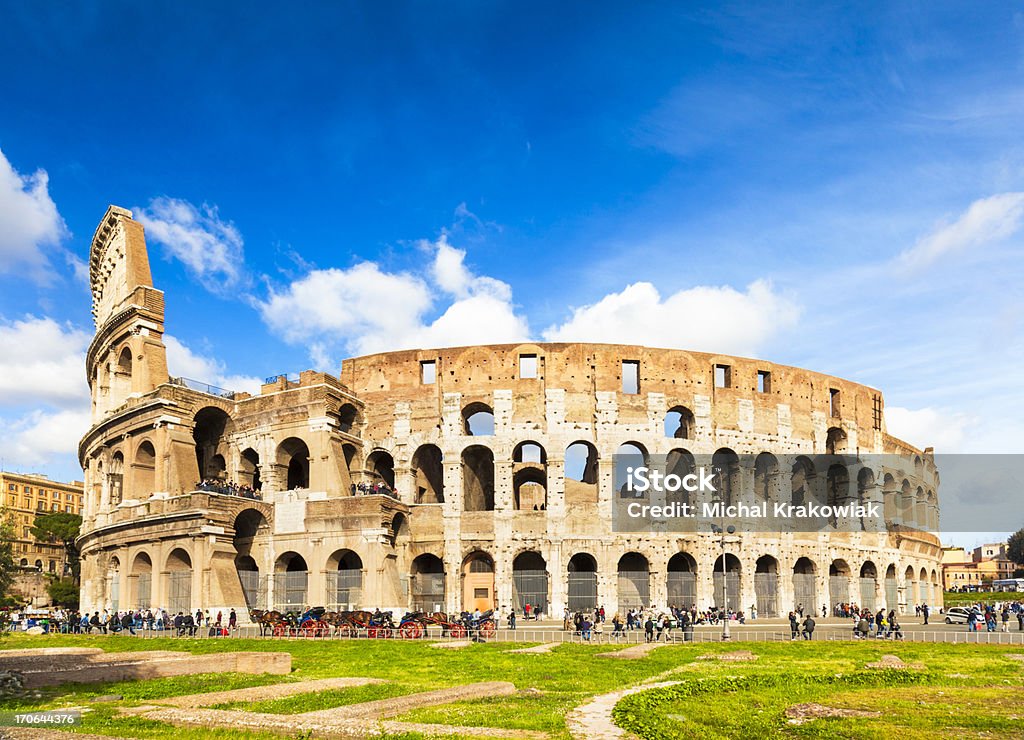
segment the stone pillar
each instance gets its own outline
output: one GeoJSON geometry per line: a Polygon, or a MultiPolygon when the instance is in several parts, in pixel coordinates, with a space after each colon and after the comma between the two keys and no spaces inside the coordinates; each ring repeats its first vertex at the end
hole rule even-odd
{"type": "Polygon", "coordinates": [[[546,557],[550,598],[548,613],[552,618],[561,618],[563,611],[567,605],[567,562],[563,560],[561,541],[550,540],[546,557]]]}

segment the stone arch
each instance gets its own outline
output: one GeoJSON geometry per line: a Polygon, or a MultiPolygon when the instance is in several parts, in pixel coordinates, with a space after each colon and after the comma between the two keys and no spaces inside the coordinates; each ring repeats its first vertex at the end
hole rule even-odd
{"type": "Polygon", "coordinates": [[[512,564],[513,586],[513,605],[524,614],[525,605],[530,604],[535,615],[536,608],[540,607],[543,613],[549,613],[549,577],[546,560],[537,550],[525,550],[516,555],[512,564]]]}
{"type": "Polygon", "coordinates": [[[120,450],[116,450],[111,457],[109,469],[107,474],[111,505],[116,506],[120,504],[123,499],[124,483],[124,455],[120,450]]]}
{"type": "Polygon", "coordinates": [[[493,408],[484,402],[477,401],[468,404],[462,409],[463,431],[467,436],[490,436],[494,434],[495,424],[495,418],[493,408]]]}
{"type": "MultiPolygon", "coordinates": [[[[665,476],[675,475],[681,480],[696,471],[695,457],[687,450],[682,448],[674,448],[666,454],[665,476]]],[[[692,492],[681,487],[676,491],[670,491],[666,494],[673,502],[691,504],[693,500],[692,492]]]]}
{"type": "Polygon", "coordinates": [[[532,440],[518,443],[513,451],[513,504],[515,509],[541,511],[547,509],[547,460],[545,448],[532,440]]]}
{"type": "MultiPolygon", "coordinates": [[[[840,506],[848,503],[850,498],[849,487],[849,474],[845,465],[839,464],[831,464],[828,469],[826,475],[826,504],[830,506],[840,506]]],[[[838,526],[838,517],[833,513],[828,516],[828,524],[835,530],[838,526]]]]}
{"type": "Polygon", "coordinates": [[[774,556],[768,555],[763,555],[756,560],[754,579],[756,604],[759,617],[778,617],[779,565],[778,561],[774,556]]]}
{"type": "Polygon", "coordinates": [[[431,444],[420,445],[412,457],[412,473],[414,480],[415,502],[419,504],[435,504],[444,503],[444,486],[443,453],[437,445],[431,444]]]}
{"type": "Polygon", "coordinates": [[[615,468],[615,481],[623,481],[618,494],[623,498],[637,498],[643,496],[638,491],[627,491],[628,469],[650,465],[650,457],[646,447],[641,443],[634,441],[629,441],[619,445],[613,456],[615,468]]]}
{"type": "Polygon", "coordinates": [[[408,517],[403,512],[396,512],[390,522],[384,522],[384,527],[387,531],[387,536],[389,544],[394,548],[402,544],[407,543],[410,533],[410,526],[408,517]]]}
{"type": "Polygon", "coordinates": [[[273,608],[284,613],[291,612],[300,612],[304,610],[307,604],[309,571],[306,559],[300,553],[290,550],[279,555],[275,562],[274,573],[274,601],[273,608]]]}
{"type": "Polygon", "coordinates": [[[462,466],[464,511],[493,511],[495,507],[494,492],[494,455],[490,448],[480,445],[472,445],[462,451],[462,466]]]}
{"type": "Polygon", "coordinates": [[[146,550],[140,550],[132,557],[129,573],[130,592],[129,597],[129,608],[145,610],[152,606],[152,588],[153,564],[152,558],[146,550]]]}
{"type": "Polygon", "coordinates": [[[326,565],[327,572],[328,608],[334,610],[354,610],[360,608],[362,597],[364,565],[361,557],[354,550],[342,548],[334,551],[328,559],[326,565]]]}
{"type": "Polygon", "coordinates": [[[372,478],[374,484],[384,484],[389,490],[394,491],[395,487],[395,466],[394,459],[388,451],[379,448],[372,451],[368,456],[366,462],[365,469],[372,478]]]}
{"type": "Polygon", "coordinates": [[[884,581],[884,590],[886,610],[899,610],[898,597],[898,593],[897,572],[895,564],[889,564],[886,570],[884,581]]]}
{"type": "Polygon", "coordinates": [[[917,583],[913,566],[908,565],[904,573],[904,585],[907,604],[915,604],[920,603],[919,589],[917,583]]]}
{"type": "Polygon", "coordinates": [[[191,604],[193,569],[193,560],[188,551],[182,547],[175,547],[169,554],[166,560],[164,569],[167,573],[167,601],[169,614],[188,613],[191,609],[191,604]]]}
{"type": "Polygon", "coordinates": [[[207,406],[200,409],[194,416],[193,436],[195,447],[198,476],[198,480],[214,479],[221,480],[225,477],[225,454],[228,450],[227,442],[233,426],[231,419],[226,411],[216,406],[207,406]]]}
{"type": "Polygon", "coordinates": [[[567,446],[565,453],[564,474],[565,499],[566,507],[570,509],[597,504],[598,499],[598,463],[599,455],[596,447],[590,441],[576,441],[567,446]]]}
{"type": "Polygon", "coordinates": [[[115,406],[125,401],[132,392],[133,362],[132,349],[126,344],[117,353],[112,375],[112,395],[115,406]]]}
{"type": "Polygon", "coordinates": [[[648,559],[640,553],[633,551],[624,554],[620,557],[617,564],[618,580],[618,605],[620,610],[635,608],[646,608],[650,606],[650,565],[648,559]]]}
{"type": "Polygon", "coordinates": [[[799,456],[793,464],[791,472],[791,503],[795,506],[801,506],[807,504],[814,503],[815,499],[813,491],[816,475],[816,471],[813,463],[807,456],[799,456]]]}
{"type": "Polygon", "coordinates": [[[588,552],[577,552],[570,557],[567,565],[568,581],[568,598],[567,605],[572,612],[597,609],[598,589],[598,566],[596,558],[588,552]]]}
{"type": "Polygon", "coordinates": [[[133,467],[133,484],[132,488],[133,498],[147,497],[155,491],[156,485],[156,453],[154,445],[150,440],[146,439],[139,444],[135,453],[133,467]]]}
{"type": "Polygon", "coordinates": [[[495,566],[494,561],[490,554],[481,550],[474,550],[465,557],[462,564],[463,592],[463,609],[470,611],[477,609],[484,611],[494,608],[494,598],[495,566]]]}
{"type": "Polygon", "coordinates": [[[893,524],[899,515],[900,511],[896,481],[892,474],[886,473],[883,478],[882,494],[883,498],[883,508],[884,518],[887,524],[893,524]]]}
{"type": "Polygon", "coordinates": [[[718,557],[715,561],[713,572],[714,600],[716,607],[739,611],[741,607],[742,567],[740,559],[734,553],[727,553],[718,557]]]}
{"type": "Polygon", "coordinates": [[[772,453],[762,452],[755,457],[754,472],[754,491],[755,501],[759,503],[768,502],[774,500],[774,483],[779,471],[779,464],[777,459],[772,453]]]}
{"type": "Polygon", "coordinates": [[[361,416],[356,406],[350,403],[344,403],[340,408],[337,415],[337,424],[340,431],[349,434],[351,434],[354,427],[361,422],[361,416]]]}
{"type": "Polygon", "coordinates": [[[926,530],[928,526],[928,518],[927,497],[923,486],[918,486],[915,493],[915,503],[914,516],[915,526],[921,530],[926,530]]]}
{"type": "Polygon", "coordinates": [[[436,555],[429,553],[423,553],[412,560],[410,573],[412,610],[430,612],[443,610],[445,602],[445,572],[443,560],[436,555]]]}
{"type": "Polygon", "coordinates": [[[262,491],[262,482],[259,453],[254,449],[250,447],[242,451],[240,458],[239,481],[240,485],[249,487],[255,492],[262,491]]]}
{"type": "Polygon", "coordinates": [[[792,572],[794,599],[794,609],[798,609],[801,605],[812,613],[816,613],[817,599],[816,585],[817,575],[817,567],[814,561],[805,556],[797,559],[794,564],[792,572]]]}
{"type": "Polygon", "coordinates": [[[288,437],[278,445],[276,455],[276,463],[285,470],[285,489],[289,490],[310,488],[310,451],[305,441],[298,437],[288,437]]]}
{"type": "Polygon", "coordinates": [[[876,610],[877,598],[876,594],[877,588],[877,581],[878,575],[876,565],[870,560],[866,560],[862,565],[860,571],[860,608],[872,611],[876,610]]]}
{"type": "Polygon", "coordinates": [[[834,616],[836,612],[836,607],[843,604],[849,604],[850,598],[851,568],[845,559],[834,559],[829,567],[829,596],[834,616]]]}
{"type": "Polygon", "coordinates": [[[685,406],[678,405],[671,408],[666,414],[664,418],[664,436],[668,438],[685,439],[693,439],[695,432],[695,418],[693,412],[685,406]]]}
{"type": "Polygon", "coordinates": [[[904,479],[901,484],[900,489],[900,511],[902,518],[902,524],[906,526],[912,526],[913,522],[914,508],[914,498],[912,488],[908,479],[904,479]]]}
{"type": "Polygon", "coordinates": [[[738,455],[731,448],[720,448],[712,455],[712,464],[714,472],[715,487],[718,492],[719,499],[727,505],[735,504],[741,489],[740,464],[738,455]]]}
{"type": "Polygon", "coordinates": [[[844,430],[838,427],[831,427],[827,430],[826,439],[826,453],[829,455],[842,455],[846,454],[848,445],[848,435],[844,430]]]}
{"type": "Polygon", "coordinates": [[[697,565],[695,558],[685,551],[679,551],[670,557],[667,564],[667,596],[669,606],[675,606],[681,608],[688,608],[696,605],[697,596],[696,591],[697,565]]]}

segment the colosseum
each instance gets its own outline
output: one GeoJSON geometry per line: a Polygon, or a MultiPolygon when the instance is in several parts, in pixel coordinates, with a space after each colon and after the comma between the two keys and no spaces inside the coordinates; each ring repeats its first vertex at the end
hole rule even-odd
{"type": "Polygon", "coordinates": [[[81,539],[83,609],[236,609],[243,620],[250,607],[295,610],[303,607],[456,610],[537,605],[550,614],[602,605],[608,610],[673,604],[758,609],[760,615],[784,614],[796,605],[855,603],[904,611],[923,601],[940,604],[937,471],[930,449],[921,451],[887,434],[881,392],[831,376],[759,360],[631,345],[548,343],[396,351],[344,360],[338,376],[312,371],[269,377],[257,396],[168,376],[164,337],[164,294],[153,286],[142,226],[129,211],[111,206],[103,217],[91,243],[90,274],[96,332],[85,359],[92,400],[92,424],[79,446],[87,493],[81,539]],[[803,531],[619,531],[612,523],[615,457],[624,451],[666,461],[705,455],[719,462],[739,495],[786,501],[827,491],[882,507],[884,519],[803,531]],[[854,476],[814,461],[837,454],[867,461],[854,476]]]}

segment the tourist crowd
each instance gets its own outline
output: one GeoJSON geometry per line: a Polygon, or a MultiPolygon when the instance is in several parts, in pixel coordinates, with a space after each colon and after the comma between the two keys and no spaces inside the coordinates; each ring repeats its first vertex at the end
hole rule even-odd
{"type": "Polygon", "coordinates": [[[232,481],[225,482],[218,479],[206,479],[196,483],[194,490],[229,495],[238,496],[257,500],[262,498],[261,492],[247,485],[240,485],[232,481]]]}

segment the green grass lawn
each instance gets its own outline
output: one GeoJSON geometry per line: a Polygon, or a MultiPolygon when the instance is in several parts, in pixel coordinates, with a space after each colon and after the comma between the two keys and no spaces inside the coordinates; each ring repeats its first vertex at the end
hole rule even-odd
{"type": "MultiPolygon", "coordinates": [[[[186,650],[197,654],[236,650],[287,651],[294,657],[291,676],[202,676],[43,690],[41,698],[0,701],[0,711],[81,706],[90,708],[80,731],[149,738],[183,733],[144,717],[118,717],[119,706],[158,702],[163,697],[288,681],[341,676],[364,676],[388,679],[388,684],[349,688],[244,705],[250,710],[290,714],[484,680],[512,681],[521,692],[512,696],[415,710],[396,719],[470,726],[516,728],[545,731],[558,740],[568,739],[564,714],[593,696],[626,687],[656,676],[684,682],[676,694],[638,694],[643,738],[721,737],[979,737],[1024,737],[1024,690],[1024,664],[1004,656],[1022,648],[978,645],[905,644],[858,642],[691,644],[662,648],[639,660],[608,660],[594,655],[617,647],[564,644],[547,654],[510,654],[513,643],[478,644],[462,650],[438,650],[417,642],[132,639],[118,636],[74,636],[34,637],[15,635],[0,639],[0,649],[45,646],[95,646],[110,650],[186,650]],[[883,712],[881,717],[869,719],[821,719],[797,726],[788,725],[781,713],[792,704],[804,701],[883,712]],[[868,673],[863,666],[889,652],[909,663],[921,663],[926,668],[901,684],[901,674],[868,673]],[[760,659],[742,664],[696,659],[700,656],[740,648],[752,650],[760,659]],[[122,694],[121,702],[89,704],[91,697],[122,694]]],[[[232,730],[187,730],[188,738],[249,738],[280,737],[232,730]]],[[[625,700],[619,710],[631,712],[625,700]]]]}
{"type": "Polygon", "coordinates": [[[1024,593],[1018,592],[967,593],[951,592],[944,592],[944,603],[945,607],[972,605],[977,603],[988,604],[992,604],[997,602],[1018,601],[1024,600],[1024,593]]]}

